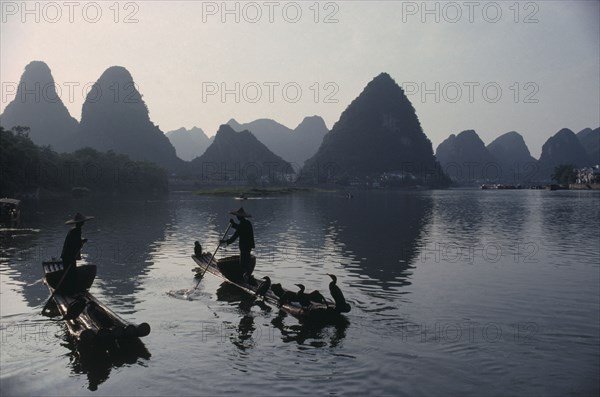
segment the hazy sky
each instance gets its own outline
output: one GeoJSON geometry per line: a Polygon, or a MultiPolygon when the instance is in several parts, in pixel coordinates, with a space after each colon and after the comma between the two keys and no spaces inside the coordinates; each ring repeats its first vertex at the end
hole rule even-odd
{"type": "Polygon", "coordinates": [[[259,118],[271,118],[293,128],[307,115],[322,115],[330,129],[348,105],[374,76],[387,71],[408,93],[426,133],[435,147],[450,134],[474,128],[486,144],[502,133],[515,130],[523,134],[532,154],[537,158],[546,139],[563,127],[577,131],[600,126],[600,9],[598,1],[476,2],[335,1],[212,2],[208,1],[66,2],[41,2],[1,1],[0,53],[1,111],[15,96],[9,94],[19,80],[26,64],[35,59],[47,62],[62,93],[61,97],[73,117],[80,119],[86,84],[95,82],[105,69],[116,64],[129,69],[150,111],[150,117],[164,132],[181,127],[201,126],[209,136],[232,117],[243,123],[259,118]]]}

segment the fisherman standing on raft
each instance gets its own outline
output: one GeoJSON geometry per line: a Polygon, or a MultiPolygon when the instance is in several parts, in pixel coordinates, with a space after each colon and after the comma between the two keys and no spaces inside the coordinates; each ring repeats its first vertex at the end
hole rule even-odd
{"type": "Polygon", "coordinates": [[[243,209],[245,208],[241,207],[236,211],[231,211],[230,214],[235,215],[240,223],[236,223],[233,219],[230,219],[231,226],[236,230],[232,237],[221,242],[229,245],[239,238],[240,262],[244,275],[244,279],[248,280],[253,272],[254,268],[251,256],[251,251],[255,246],[253,228],[251,223],[246,219],[252,216],[243,209]]]}
{"type": "Polygon", "coordinates": [[[77,277],[76,260],[81,258],[81,249],[84,243],[87,242],[87,239],[82,239],[81,235],[82,231],[82,227],[85,222],[95,218],[92,216],[85,216],[78,212],[73,218],[65,222],[66,225],[75,224],[75,225],[68,233],[65,239],[61,255],[63,263],[63,268],[66,272],[61,290],[67,290],[76,289],[77,277]]]}

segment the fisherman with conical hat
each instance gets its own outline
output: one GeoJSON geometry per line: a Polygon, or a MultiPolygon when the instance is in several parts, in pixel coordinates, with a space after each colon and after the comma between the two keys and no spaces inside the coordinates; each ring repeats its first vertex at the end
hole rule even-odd
{"type": "Polygon", "coordinates": [[[229,245],[239,238],[240,262],[245,278],[248,279],[252,273],[254,269],[251,258],[251,251],[255,246],[253,229],[252,224],[246,219],[252,216],[243,209],[241,206],[237,211],[231,211],[230,214],[235,215],[240,223],[236,223],[233,219],[230,219],[231,226],[235,229],[235,233],[230,238],[221,242],[229,245]]]}
{"type": "Polygon", "coordinates": [[[75,226],[68,232],[63,245],[61,256],[63,263],[63,268],[67,272],[63,282],[63,290],[75,289],[77,280],[77,272],[75,264],[77,259],[81,259],[80,251],[84,243],[87,242],[87,239],[82,239],[81,235],[83,223],[95,218],[92,216],[85,216],[78,212],[73,218],[65,222],[66,225],[74,224],[75,226]]]}

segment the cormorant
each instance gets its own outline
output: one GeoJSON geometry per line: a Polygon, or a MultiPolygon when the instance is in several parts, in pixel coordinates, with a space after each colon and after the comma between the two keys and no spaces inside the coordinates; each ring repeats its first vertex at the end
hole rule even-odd
{"type": "Polygon", "coordinates": [[[304,293],[305,289],[304,285],[300,284],[294,284],[299,287],[300,291],[299,290],[296,294],[296,299],[300,304],[303,307],[307,307],[311,305],[311,301],[309,295],[304,293]]]}
{"type": "Polygon", "coordinates": [[[326,299],[319,291],[315,290],[308,294],[308,295],[311,301],[319,303],[325,304],[327,308],[329,307],[328,302],[326,299]]]}
{"type": "Polygon", "coordinates": [[[350,305],[346,301],[344,296],[340,288],[336,285],[337,279],[336,275],[331,274],[327,274],[332,280],[329,285],[329,289],[332,296],[336,304],[336,311],[340,312],[345,313],[350,311],[350,305]]]}
{"type": "Polygon", "coordinates": [[[286,303],[292,302],[297,300],[297,294],[292,291],[286,290],[282,287],[280,283],[276,283],[271,285],[271,290],[279,299],[279,305],[282,305],[286,303]]]}
{"type": "Polygon", "coordinates": [[[270,277],[266,276],[261,279],[265,280],[260,284],[255,293],[256,296],[262,296],[264,300],[264,298],[266,293],[267,293],[271,286],[271,282],[270,277]]]}
{"type": "Polygon", "coordinates": [[[201,258],[202,254],[202,247],[198,241],[195,241],[194,248],[194,253],[197,258],[201,258]]]}
{"type": "Polygon", "coordinates": [[[275,283],[271,285],[271,289],[274,294],[278,297],[281,298],[285,291],[282,286],[281,283],[275,283]]]}

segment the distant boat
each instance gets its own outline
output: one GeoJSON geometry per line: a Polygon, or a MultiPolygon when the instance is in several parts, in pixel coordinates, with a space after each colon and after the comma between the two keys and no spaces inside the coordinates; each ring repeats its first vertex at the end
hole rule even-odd
{"type": "Polygon", "coordinates": [[[20,205],[21,201],[17,199],[9,198],[0,198],[0,222],[9,224],[12,226],[18,224],[20,221],[20,205]]]}
{"type": "Polygon", "coordinates": [[[516,185],[500,184],[490,185],[485,184],[481,185],[481,190],[487,190],[491,189],[500,190],[509,190],[522,189],[522,187],[520,184],[516,185]]]}
{"type": "Polygon", "coordinates": [[[547,188],[552,191],[559,190],[569,190],[569,185],[550,184],[547,188]]]}
{"type": "Polygon", "coordinates": [[[73,187],[71,191],[72,196],[75,197],[84,197],[89,195],[91,191],[89,188],[85,187],[73,187]]]}

